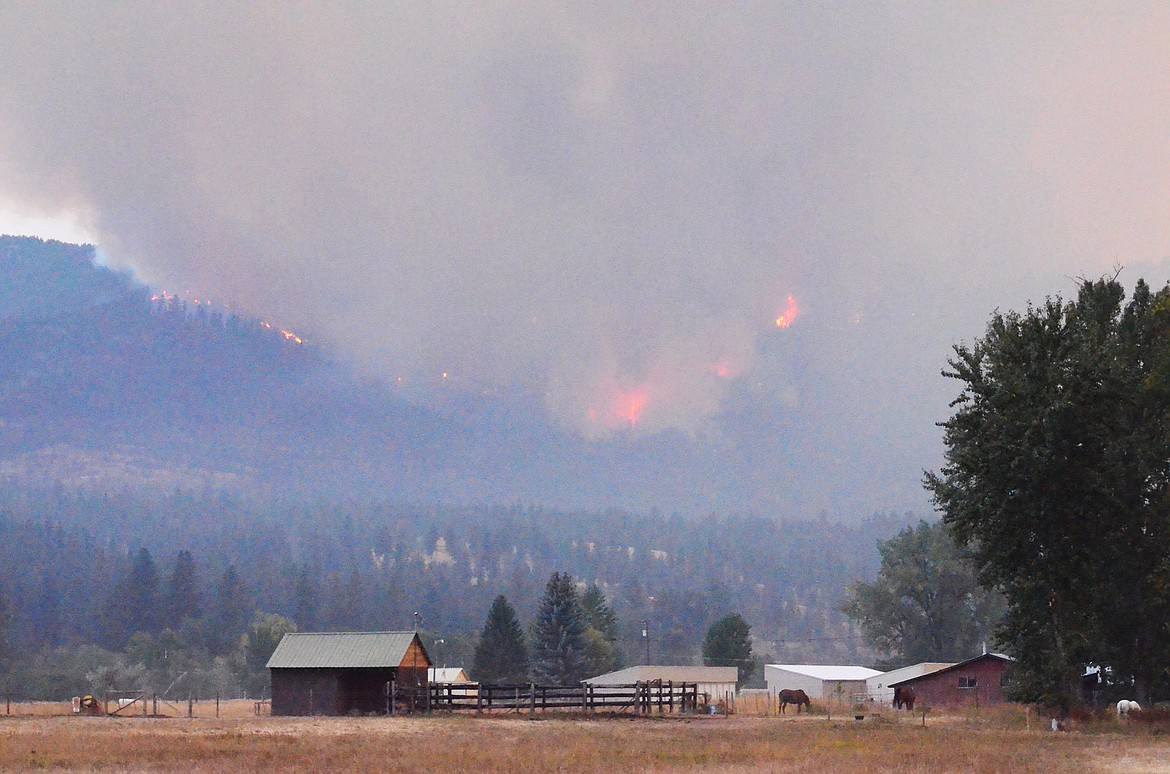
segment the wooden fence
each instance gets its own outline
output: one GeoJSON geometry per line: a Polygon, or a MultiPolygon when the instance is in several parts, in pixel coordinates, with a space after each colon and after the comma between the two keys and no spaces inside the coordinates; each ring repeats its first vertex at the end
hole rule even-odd
{"type": "Polygon", "coordinates": [[[695,713],[706,707],[707,696],[699,693],[697,684],[654,681],[622,685],[595,686],[591,685],[551,686],[533,684],[505,685],[466,683],[435,683],[430,686],[429,709],[444,711],[474,710],[478,713],[502,711],[506,712],[569,711],[593,712],[598,710],[615,712],[630,711],[637,714],[666,713],[695,713]]]}

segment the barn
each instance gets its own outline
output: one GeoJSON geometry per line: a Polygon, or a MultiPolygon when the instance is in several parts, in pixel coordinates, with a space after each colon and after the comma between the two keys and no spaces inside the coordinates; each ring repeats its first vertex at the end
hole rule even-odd
{"type": "Polygon", "coordinates": [[[727,702],[735,696],[739,670],[735,667],[691,666],[669,666],[639,665],[583,680],[584,684],[596,687],[628,685],[658,681],[677,684],[686,683],[697,684],[698,694],[706,694],[709,703],[727,702]]]}
{"type": "Polygon", "coordinates": [[[828,665],[789,665],[767,664],[765,668],[765,679],[769,693],[776,695],[784,689],[803,690],[811,699],[830,700],[844,703],[863,700],[867,694],[867,679],[882,674],[877,670],[856,666],[828,665]]]}
{"type": "Polygon", "coordinates": [[[869,701],[888,705],[893,703],[894,693],[892,685],[901,681],[931,673],[954,665],[954,662],[923,662],[882,673],[867,680],[867,697],[869,701]]]}
{"type": "Polygon", "coordinates": [[[987,653],[930,673],[890,683],[889,688],[907,686],[914,690],[917,703],[928,706],[984,706],[1005,703],[1003,687],[1006,680],[1006,672],[1013,659],[1003,654],[987,653]]]}
{"type": "Polygon", "coordinates": [[[267,663],[271,676],[271,710],[273,715],[333,715],[387,713],[393,700],[398,707],[409,706],[427,686],[431,659],[414,631],[393,632],[289,633],[284,636],[267,663]]]}

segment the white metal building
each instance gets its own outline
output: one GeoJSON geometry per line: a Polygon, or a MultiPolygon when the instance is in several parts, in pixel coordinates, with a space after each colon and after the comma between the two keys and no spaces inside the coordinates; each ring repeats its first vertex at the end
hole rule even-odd
{"type": "Polygon", "coordinates": [[[735,696],[739,670],[735,667],[682,666],[667,666],[639,665],[587,679],[582,682],[597,687],[612,685],[629,685],[641,682],[650,682],[660,680],[664,683],[696,683],[700,694],[706,694],[709,702],[729,701],[735,696]]]}
{"type": "Polygon", "coordinates": [[[774,695],[785,689],[802,689],[812,699],[851,701],[864,696],[867,691],[866,680],[882,673],[877,670],[859,666],[825,665],[787,665],[767,664],[765,668],[765,679],[769,692],[774,695]]]}
{"type": "Polygon", "coordinates": [[[953,663],[941,662],[923,662],[876,675],[867,679],[867,698],[871,701],[883,704],[891,704],[893,700],[894,690],[891,685],[898,682],[931,673],[954,665],[953,663]]]}
{"type": "Polygon", "coordinates": [[[463,667],[432,667],[429,676],[430,682],[435,683],[455,683],[472,682],[463,667]]]}

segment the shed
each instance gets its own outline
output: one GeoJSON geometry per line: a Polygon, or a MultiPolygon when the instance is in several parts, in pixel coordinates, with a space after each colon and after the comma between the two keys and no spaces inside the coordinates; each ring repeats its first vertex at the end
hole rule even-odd
{"type": "Polygon", "coordinates": [[[286,633],[266,664],[272,676],[272,715],[343,715],[351,713],[385,713],[388,709],[388,695],[415,700],[427,686],[431,661],[416,633],[412,631],[392,632],[286,633]]]}
{"type": "Polygon", "coordinates": [[[1006,681],[1006,671],[1014,659],[1003,654],[987,653],[927,674],[890,683],[888,687],[907,686],[913,688],[918,703],[930,706],[983,706],[1006,703],[1003,688],[1006,681]]]}
{"type": "Polygon", "coordinates": [[[429,677],[431,683],[466,683],[473,682],[462,667],[431,667],[429,677]]]}
{"type": "Polygon", "coordinates": [[[709,703],[725,702],[735,696],[739,670],[735,667],[638,665],[583,680],[584,684],[596,687],[612,686],[659,681],[666,683],[688,683],[697,684],[699,694],[706,694],[709,703]]]}
{"type": "Polygon", "coordinates": [[[901,681],[931,673],[954,665],[954,662],[922,662],[897,669],[888,671],[867,679],[867,697],[869,701],[884,704],[892,704],[894,695],[893,684],[901,681]]]}
{"type": "Polygon", "coordinates": [[[802,689],[811,699],[834,700],[849,702],[862,700],[867,694],[867,679],[882,674],[877,670],[860,666],[842,665],[815,665],[767,664],[765,668],[765,679],[769,692],[774,695],[785,689],[802,689]]]}

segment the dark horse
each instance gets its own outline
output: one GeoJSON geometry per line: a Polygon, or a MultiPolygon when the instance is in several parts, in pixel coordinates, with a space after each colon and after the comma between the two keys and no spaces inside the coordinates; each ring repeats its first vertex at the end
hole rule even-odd
{"type": "Polygon", "coordinates": [[[795,704],[797,707],[797,713],[799,715],[802,704],[806,710],[811,710],[811,703],[809,698],[803,690],[799,689],[794,690],[788,689],[784,689],[779,692],[780,708],[783,715],[788,704],[795,704]]]}
{"type": "Polygon", "coordinates": [[[902,709],[904,705],[909,711],[913,711],[916,696],[913,688],[906,686],[896,686],[894,689],[894,705],[895,709],[902,709]]]}

